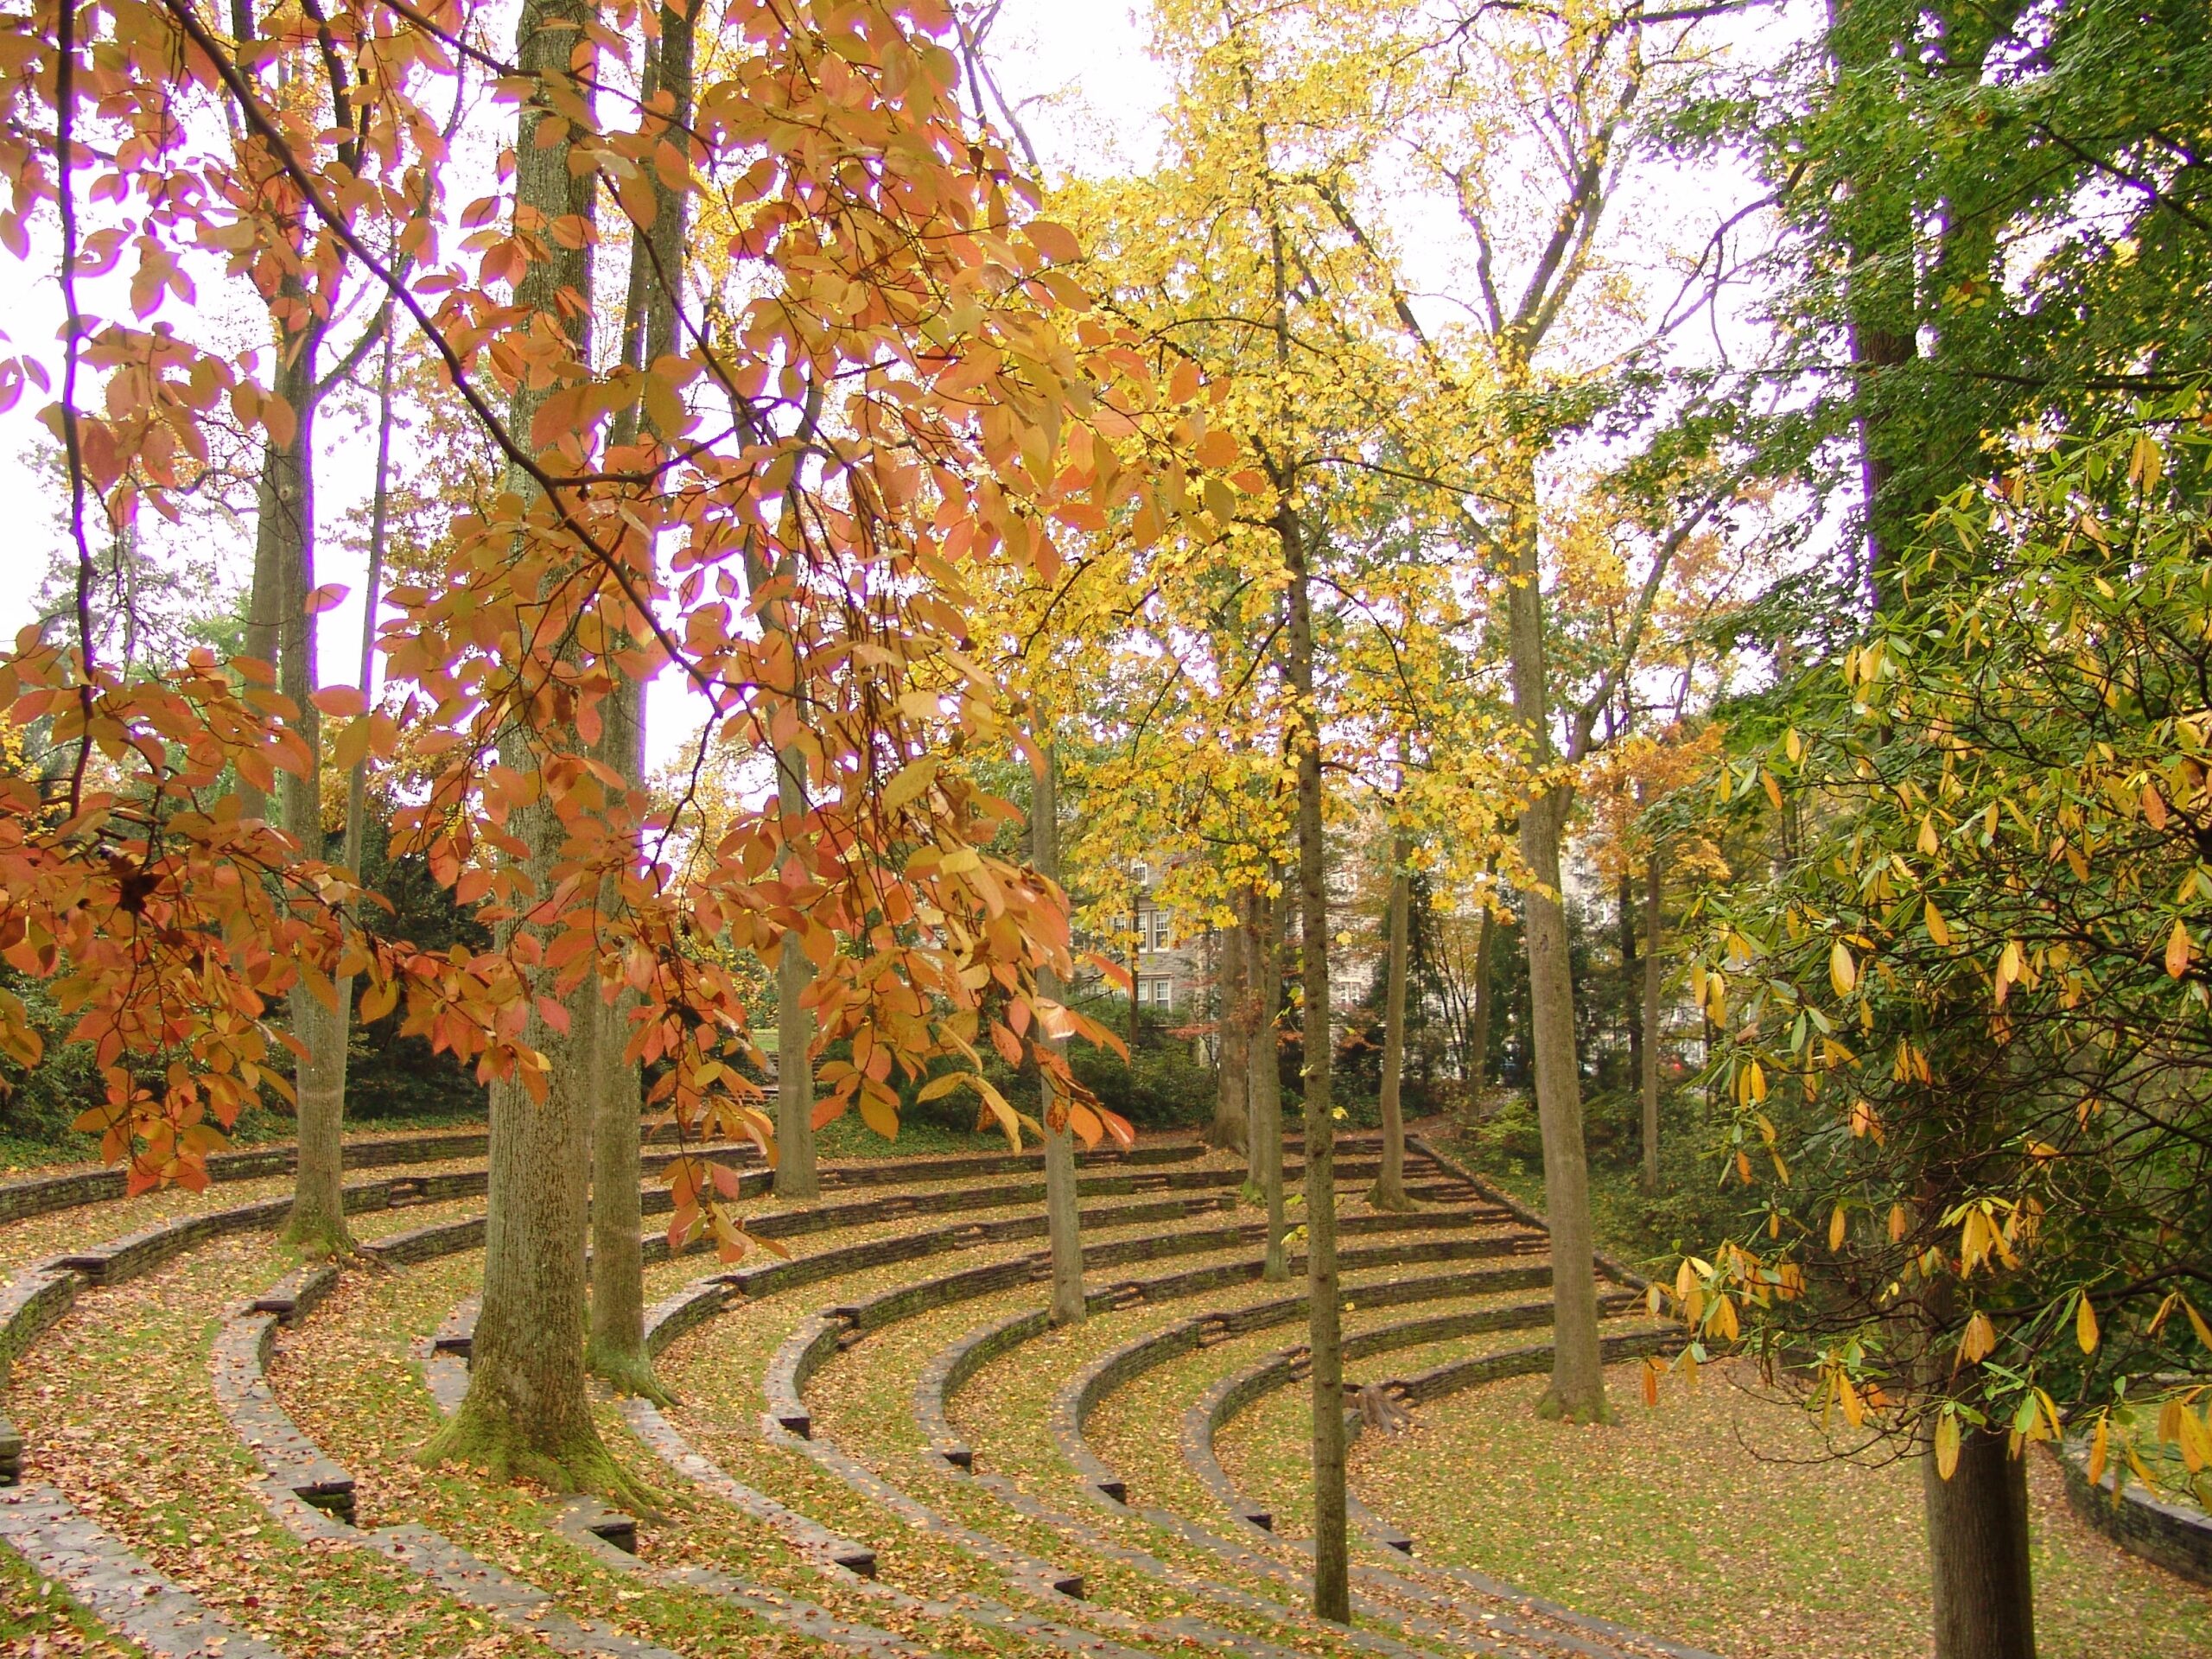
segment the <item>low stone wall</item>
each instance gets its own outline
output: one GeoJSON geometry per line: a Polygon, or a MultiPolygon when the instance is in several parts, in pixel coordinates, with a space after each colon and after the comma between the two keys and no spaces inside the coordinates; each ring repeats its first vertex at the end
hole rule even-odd
{"type": "Polygon", "coordinates": [[[2194,1582],[2212,1586],[2212,1516],[2196,1507],[2166,1501],[2139,1484],[2131,1484],[2115,1495],[2120,1471],[2113,1468],[2094,1486],[2087,1477],[2087,1447],[2071,1442],[2058,1454],[2068,1497],[2075,1511],[2092,1527],[2124,1548],[2194,1582]]]}

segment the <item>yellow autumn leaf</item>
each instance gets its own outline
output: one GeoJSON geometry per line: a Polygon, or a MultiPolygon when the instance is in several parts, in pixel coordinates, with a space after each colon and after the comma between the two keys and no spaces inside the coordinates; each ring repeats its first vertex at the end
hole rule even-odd
{"type": "Polygon", "coordinates": [[[1844,1207],[1839,1203],[1833,1210],[1828,1230],[1828,1247],[1831,1251],[1840,1250],[1847,1238],[1847,1219],[1844,1207]]]}
{"type": "Polygon", "coordinates": [[[1951,942],[1951,934],[1945,920],[1932,898],[1924,900],[1924,919],[1927,931],[1932,942],[1940,948],[1948,948],[1951,942]]]}
{"type": "Polygon", "coordinates": [[[1993,1325],[1985,1312],[1977,1311],[1970,1319],[1962,1335],[1960,1345],[1960,1356],[1963,1363],[1977,1363],[1995,1349],[1996,1338],[1993,1325]]]}
{"type": "Polygon", "coordinates": [[[2087,1478],[2093,1487],[2101,1483],[2108,1459],[2109,1420],[2107,1414],[2101,1414],[2092,1438],[2087,1468],[2087,1478]]]}
{"type": "Polygon", "coordinates": [[[2091,1301],[2086,1294],[2080,1297],[2077,1308],[2076,1325],[2077,1342],[2084,1353],[2094,1353],[2099,1341],[2099,1327],[2091,1301]]]}
{"type": "Polygon", "coordinates": [[[1961,1448],[1961,1432],[1958,1419],[1954,1413],[1947,1411],[1939,1415],[1934,1435],[1934,1450],[1937,1471],[1941,1478],[1947,1481],[1951,1478],[1956,1469],[1961,1448]]]}
{"type": "Polygon", "coordinates": [[[2170,976],[2178,978],[2187,972],[2193,956],[2193,945],[2187,926],[2177,917],[2164,950],[2164,968],[2170,976]]]}
{"type": "Polygon", "coordinates": [[[1839,997],[1847,995],[1855,985],[1858,977],[1856,964],[1849,950],[1840,938],[1833,944],[1828,964],[1832,986],[1839,997]]]}

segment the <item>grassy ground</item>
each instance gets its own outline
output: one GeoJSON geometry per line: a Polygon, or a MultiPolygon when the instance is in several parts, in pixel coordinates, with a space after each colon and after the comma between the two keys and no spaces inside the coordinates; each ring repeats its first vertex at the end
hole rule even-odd
{"type": "Polygon", "coordinates": [[[0,1551],[0,1655],[8,1659],[143,1659],[141,1649],[116,1639],[49,1580],[45,1580],[10,1551],[0,1551]]]}
{"type": "MultiPolygon", "coordinates": [[[[1408,1433],[1362,1440],[1353,1450],[1353,1488],[1415,1537],[1421,1557],[1477,1568],[1573,1606],[1739,1659],[1895,1659],[1927,1651],[1928,1585],[1916,1465],[1837,1462],[1816,1421],[1794,1406],[1736,1386],[1725,1368],[1708,1368],[1694,1388],[1671,1379],[1656,1410],[1640,1404],[1635,1367],[1618,1367],[1609,1379],[1619,1423],[1601,1430],[1540,1422],[1531,1411],[1543,1379],[1517,1379],[1424,1407],[1408,1433]]],[[[2072,1516],[2048,1459],[2031,1462],[2040,1654],[2046,1659],[2165,1658],[2212,1652],[2212,1596],[2111,1546],[2072,1516]]]]}
{"type": "MultiPolygon", "coordinates": [[[[1498,1575],[1575,1606],[1746,1659],[1818,1651],[1840,1659],[1921,1653],[1927,1648],[1927,1570],[1916,1464],[1866,1466],[1833,1458],[1817,1425],[1792,1403],[1751,1395],[1713,1373],[1695,1389],[1671,1379],[1657,1411],[1642,1407],[1633,1366],[1611,1379],[1618,1427],[1593,1432],[1538,1421],[1530,1411],[1541,1379],[1511,1382],[1427,1407],[1412,1434],[1362,1444],[1355,1452],[1355,1489],[1420,1540],[1423,1552],[1498,1575]]],[[[2031,1461],[2039,1650],[2046,1659],[2109,1655],[2195,1655],[2212,1651],[2212,1595],[2114,1547],[2079,1521],[2065,1503],[2057,1469],[2041,1455],[2031,1461]]],[[[1643,1198],[1634,1169],[1596,1166],[1591,1171],[1593,1217],[1600,1244],[1637,1265],[1670,1250],[1667,1211],[1643,1198]]],[[[1541,1167],[1465,1135],[1451,1138],[1451,1149],[1517,1197],[1542,1206],[1541,1167]]]]}

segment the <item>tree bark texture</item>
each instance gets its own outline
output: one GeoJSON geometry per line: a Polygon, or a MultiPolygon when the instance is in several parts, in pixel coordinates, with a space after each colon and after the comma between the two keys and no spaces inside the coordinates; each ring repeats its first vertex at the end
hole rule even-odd
{"type": "MultiPolygon", "coordinates": [[[[532,1001],[521,1042],[545,1057],[545,1097],[537,1099],[516,1074],[492,1084],[484,1283],[467,1394],[459,1409],[423,1451],[426,1461],[459,1460],[486,1466],[500,1478],[528,1477],[560,1491],[584,1490],[641,1497],[607,1452],[593,1420],[585,1384],[586,1267],[594,1033],[601,1001],[595,976],[588,974],[563,999],[569,1029],[556,1031],[532,1001]]],[[[569,129],[540,90],[524,100],[518,119],[515,178],[517,220],[536,229],[564,214],[591,221],[596,186],[592,169],[571,173],[569,129]],[[540,143],[539,128],[554,121],[561,136],[540,143]]],[[[577,249],[546,236],[544,257],[532,263],[517,285],[518,305],[558,321],[580,361],[588,361],[593,271],[588,239],[577,249]]],[[[518,72],[542,86],[569,74],[590,14],[577,0],[525,0],[517,25],[518,72]]],[[[552,807],[542,798],[513,812],[507,827],[525,849],[522,872],[534,902],[546,901],[567,836],[552,807]]],[[[573,726],[514,734],[507,763],[546,775],[581,765],[582,740],[573,726]]],[[[512,430],[525,435],[550,388],[524,381],[509,410],[512,430]]],[[[557,989],[552,974],[531,969],[531,991],[550,996],[557,989]]],[[[528,496],[535,486],[520,476],[512,486],[528,496]]],[[[540,925],[525,917],[502,930],[540,925]]]]}
{"type": "Polygon", "coordinates": [[[1641,1098],[1643,1138],[1642,1156],[1644,1191],[1656,1194],[1660,1186],[1659,1147],[1660,1043],[1663,887],[1664,870],[1662,848],[1655,842],[1648,855],[1645,885],[1642,999],[1643,1038],[1638,1083],[1641,1098]]]}
{"type": "MultiPolygon", "coordinates": [[[[1048,1238],[1052,1265],[1052,1293],[1049,1318],[1054,1326],[1080,1324],[1086,1315],[1074,1137],[1061,1110],[1057,1126],[1052,1079],[1040,1071],[1040,1120],[1046,1127],[1045,1157],[1048,1238]]],[[[1049,741],[1041,744],[1044,764],[1033,785],[1031,826],[1033,861],[1039,872],[1057,884],[1060,879],[1056,750],[1049,741]]],[[[1038,974],[1039,992],[1056,1000],[1063,992],[1056,975],[1044,969],[1038,974]]],[[[1046,1038],[1057,1053],[1063,1046],[1058,1039],[1046,1038]]]]}
{"type": "Polygon", "coordinates": [[[1324,838],[1321,731],[1315,695],[1314,648],[1310,586],[1300,523],[1286,510],[1278,524],[1289,576],[1288,668],[1300,712],[1297,798],[1301,950],[1306,1215],[1311,1372],[1313,1549],[1313,1609],[1321,1618],[1348,1624],[1351,1616],[1345,1493],[1345,1453],[1334,1185],[1332,1004],[1329,978],[1326,849],[1324,838]]]}
{"type": "Polygon", "coordinates": [[[1397,1212],[1414,1208],[1403,1186],[1404,1131],[1401,1095],[1404,1056],[1409,919],[1409,881],[1406,866],[1411,854],[1410,838],[1402,831],[1394,837],[1392,876],[1388,906],[1389,949],[1386,986],[1384,1039],[1379,1093],[1382,1141],[1377,1179],[1369,1196],[1374,1207],[1397,1212]]]}
{"type": "Polygon", "coordinates": [[[1932,1452],[1923,1454],[1923,1488],[1931,1569],[1936,1659],[2034,1659],[2035,1645],[2025,1458],[2011,1455],[2005,1433],[1968,1429],[1962,1439],[1958,1463],[1948,1482],[1939,1475],[1932,1452]]]}
{"type": "Polygon", "coordinates": [[[1242,928],[1232,926],[1217,932],[1217,1094],[1213,1120],[1207,1136],[1210,1144],[1223,1149],[1246,1152],[1249,1142],[1246,1043],[1243,1033],[1248,1016],[1244,940],[1242,928]]]}
{"type": "Polygon", "coordinates": [[[1247,895],[1248,956],[1254,982],[1254,1023],[1247,1056],[1247,1097],[1251,1122],[1248,1162],[1249,1184],[1267,1210],[1267,1232],[1262,1278],[1268,1282],[1284,1281],[1289,1277],[1286,1247],[1287,1209],[1283,1183],[1283,1143],[1278,1026],[1281,1014],[1282,968],[1281,931],[1277,904],[1256,887],[1247,895]]]}
{"type": "Polygon", "coordinates": [[[1522,455],[1509,485],[1512,506],[1506,542],[1510,557],[1508,619],[1512,696],[1540,791],[1519,815],[1519,850],[1532,882],[1525,899],[1533,1046],[1553,1271],[1554,1359],[1550,1386],[1538,1404],[1539,1414],[1586,1422],[1607,1421],[1594,1280],[1593,1243],[1567,934],[1560,877],[1561,844],[1572,798],[1570,787],[1551,777],[1555,754],[1551,739],[1534,461],[1522,455]]]}

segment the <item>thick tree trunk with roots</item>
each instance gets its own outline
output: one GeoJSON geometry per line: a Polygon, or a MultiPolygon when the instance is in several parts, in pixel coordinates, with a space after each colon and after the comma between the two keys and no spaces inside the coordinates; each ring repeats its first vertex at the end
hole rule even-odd
{"type": "MultiPolygon", "coordinates": [[[[1573,998],[1560,877],[1560,848],[1572,797],[1568,785],[1554,780],[1521,813],[1518,840],[1522,861],[1533,884],[1525,895],[1534,1059],[1549,1229],[1554,1311],[1552,1381],[1537,1409],[1543,1415],[1592,1423],[1609,1419],[1599,1343],[1586,1147],[1576,1051],[1573,998]]],[[[1522,455],[1509,484],[1512,518],[1505,537],[1512,563],[1508,600],[1511,689],[1516,715],[1525,731],[1532,767],[1548,775],[1554,763],[1536,513],[1536,481],[1533,459],[1522,455]]]]}
{"type": "MultiPolygon", "coordinates": [[[[423,1450],[424,1461],[475,1464],[504,1478],[529,1478],[561,1491],[594,1491],[639,1502],[649,1501],[608,1455],[594,1421],[585,1383],[586,1259],[594,1038],[601,1001],[596,977],[589,974],[563,998],[568,1030],[557,1030],[543,1018],[537,999],[557,989],[551,972],[531,967],[531,1008],[520,1040],[546,1059],[544,1099],[536,1099],[518,1072],[492,1084],[484,1282],[467,1393],[458,1410],[423,1450]]],[[[569,214],[588,225],[594,215],[595,174],[571,172],[571,130],[542,90],[524,102],[515,150],[517,217],[539,226],[569,214]],[[539,143],[540,124],[550,120],[562,136],[539,143]]],[[[588,238],[575,249],[549,238],[546,257],[531,264],[516,287],[518,305],[559,321],[579,360],[588,360],[592,278],[588,238]]],[[[569,74],[589,15],[578,0],[525,0],[518,25],[517,60],[521,74],[543,84],[569,74]]],[[[549,902],[568,835],[543,797],[512,814],[507,829],[522,844],[526,904],[549,902]]],[[[582,765],[582,741],[572,726],[514,734],[507,764],[537,773],[542,789],[582,765]]],[[[525,381],[509,411],[512,431],[526,435],[550,389],[525,381]]],[[[541,925],[525,916],[503,931],[541,925]]],[[[535,486],[518,476],[511,486],[527,494],[535,486]]]]}
{"type": "MultiPolygon", "coordinates": [[[[287,340],[272,385],[295,411],[296,427],[289,444],[265,443],[257,505],[255,572],[274,571],[278,690],[296,706],[295,727],[311,755],[321,757],[320,715],[314,703],[317,623],[309,601],[316,584],[312,468],[317,346],[323,329],[319,323],[287,340]]],[[[313,986],[302,980],[289,995],[291,1034],[305,1051],[296,1057],[295,1074],[297,1155],[292,1206],[280,1236],[313,1256],[345,1256],[353,1245],[343,1205],[342,1135],[350,1008],[340,1000],[341,986],[325,981],[313,986]]],[[[279,822],[309,860],[326,855],[321,768],[315,763],[302,774],[284,772],[278,781],[279,822]]]]}
{"type": "Polygon", "coordinates": [[[2024,1456],[2012,1456],[2005,1433],[1968,1430],[1962,1438],[1958,1463],[1948,1482],[1941,1477],[1931,1452],[1922,1455],[1923,1497],[1931,1569],[1936,1659],[2035,1659],[2031,1562],[2024,1456]]]}
{"type": "Polygon", "coordinates": [[[1404,1052],[1409,918],[1409,884],[1406,866],[1411,853],[1410,838],[1402,832],[1393,839],[1393,876],[1389,898],[1388,925],[1389,937],[1385,1003],[1385,1026],[1380,1093],[1382,1142],[1378,1177],[1368,1197],[1375,1208],[1405,1212],[1415,1207],[1405,1192],[1403,1181],[1404,1131],[1401,1097],[1404,1052]]]}
{"type": "Polygon", "coordinates": [[[1217,1089],[1214,1116],[1206,1137],[1210,1144],[1224,1150],[1248,1152],[1250,1138],[1247,1097],[1247,1061],[1243,1031],[1246,1017],[1246,972],[1243,928],[1232,925],[1217,932],[1216,988],[1217,1016],[1217,1089]]]}
{"type": "Polygon", "coordinates": [[[1268,1223],[1262,1278],[1278,1283],[1289,1278],[1286,1250],[1287,1209],[1283,1185],[1282,1124],[1278,1026],[1281,1003],[1282,955],[1278,906],[1256,887],[1246,895],[1247,957],[1253,981],[1254,1020],[1247,1052],[1247,1098],[1251,1126],[1248,1152],[1248,1198],[1264,1205],[1268,1223]]]}
{"type": "MultiPolygon", "coordinates": [[[[1060,1109],[1060,1122],[1055,1125],[1056,1103],[1051,1078],[1040,1071],[1040,1121],[1044,1123],[1047,1225],[1052,1268],[1051,1323],[1057,1326],[1080,1324],[1086,1314],[1074,1138],[1060,1109]]],[[[1035,780],[1031,818],[1032,858],[1037,870],[1057,884],[1061,878],[1057,799],[1057,750],[1049,741],[1040,745],[1044,763],[1035,780]]],[[[1062,991],[1056,975],[1046,970],[1038,974],[1039,992],[1056,1000],[1062,991]]],[[[1062,1048],[1059,1039],[1046,1038],[1057,1052],[1062,1048]]]]}
{"type": "Polygon", "coordinates": [[[1645,1192],[1656,1194],[1660,1186],[1659,1147],[1659,1091],[1663,874],[1662,851],[1656,842],[1647,857],[1642,997],[1643,1040],[1640,1060],[1639,1090],[1641,1097],[1643,1141],[1643,1182],[1645,1192]]]}
{"type": "Polygon", "coordinates": [[[1297,811],[1301,946],[1306,1216],[1308,1297],[1313,1535],[1313,1609],[1318,1617],[1348,1624],[1351,1618],[1345,1480],[1345,1451],[1334,1187],[1332,1007],[1329,977],[1326,852],[1323,826],[1323,777],[1319,716],[1314,700],[1314,657],[1310,588],[1300,526],[1286,507],[1277,525],[1289,575],[1288,670],[1299,705],[1297,811]]]}

